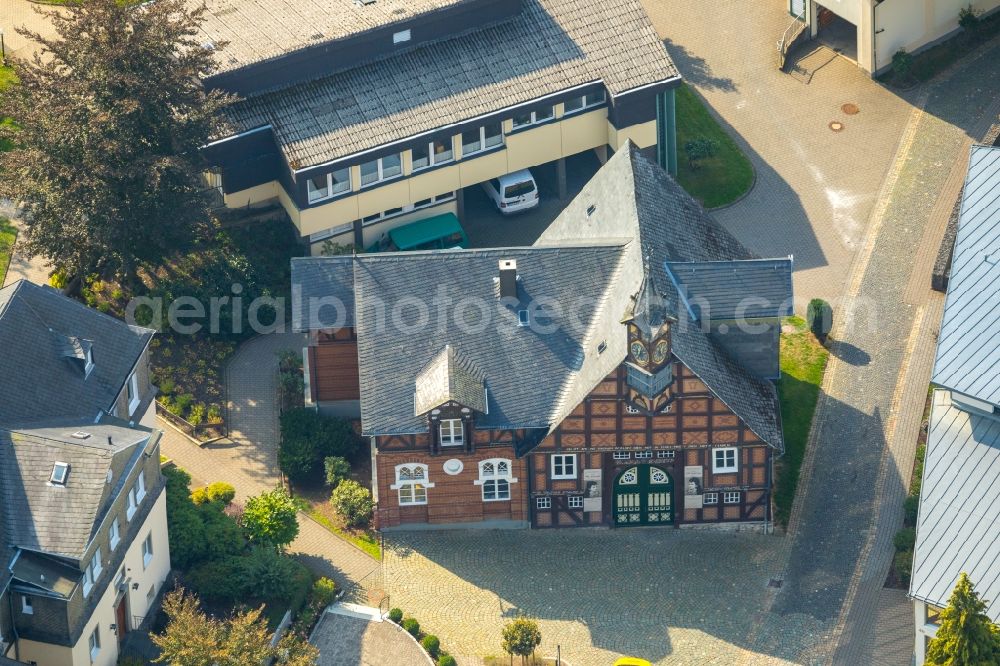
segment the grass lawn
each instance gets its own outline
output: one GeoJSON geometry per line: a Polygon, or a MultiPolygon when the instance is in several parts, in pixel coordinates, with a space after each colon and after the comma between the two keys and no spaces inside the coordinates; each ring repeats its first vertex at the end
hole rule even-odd
{"type": "Polygon", "coordinates": [[[0,217],[0,287],[4,281],[16,235],[15,229],[7,218],[0,217]]]}
{"type": "Polygon", "coordinates": [[[699,98],[685,83],[676,90],[676,109],[678,168],[678,180],[687,192],[700,201],[707,208],[713,208],[733,202],[749,190],[754,179],[752,166],[735,142],[715,120],[699,98]],[[689,164],[684,148],[686,143],[703,138],[710,139],[716,146],[714,155],[700,160],[696,169],[689,164]]]}
{"type": "Polygon", "coordinates": [[[782,376],[778,387],[785,442],[785,455],[778,460],[774,495],[775,501],[776,521],[785,525],[789,519],[820,388],[829,353],[816,339],[808,329],[803,318],[793,316],[785,320],[784,324],[796,327],[794,332],[782,333],[780,347],[782,376]]]}
{"type": "MultiPolygon", "coordinates": [[[[0,91],[16,83],[17,80],[11,67],[0,65],[0,91]]],[[[5,151],[10,150],[12,146],[9,141],[0,138],[0,151],[5,151]]],[[[0,125],[10,125],[12,121],[8,118],[0,118],[0,125]]],[[[0,263],[0,268],[5,268],[6,264],[0,263]]]]}

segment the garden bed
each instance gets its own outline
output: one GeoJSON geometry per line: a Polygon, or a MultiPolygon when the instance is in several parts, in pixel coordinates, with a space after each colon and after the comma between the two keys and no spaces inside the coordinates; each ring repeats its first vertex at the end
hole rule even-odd
{"type": "MultiPolygon", "coordinates": [[[[344,520],[337,512],[330,501],[331,489],[323,485],[293,487],[295,497],[302,503],[302,511],[333,534],[350,543],[377,560],[382,560],[381,538],[376,531],[369,528],[365,529],[347,526],[344,520]]],[[[370,487],[371,477],[370,459],[366,456],[358,456],[363,460],[353,461],[351,478],[366,487],[370,487]]]]}
{"type": "Polygon", "coordinates": [[[803,318],[794,316],[785,319],[780,341],[780,354],[781,376],[778,386],[785,446],[785,454],[777,461],[774,494],[776,522],[786,526],[791,513],[802,463],[805,456],[809,435],[829,352],[808,329],[803,318]]]}

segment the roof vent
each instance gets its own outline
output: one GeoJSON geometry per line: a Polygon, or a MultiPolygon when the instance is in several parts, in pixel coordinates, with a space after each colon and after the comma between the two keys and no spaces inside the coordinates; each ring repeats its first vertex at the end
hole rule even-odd
{"type": "Polygon", "coordinates": [[[69,469],[69,464],[61,461],[55,461],[53,469],[50,478],[50,483],[58,485],[65,485],[69,469]]]}
{"type": "Polygon", "coordinates": [[[393,43],[396,44],[407,42],[411,40],[411,29],[407,29],[400,31],[393,33],[393,43]]]}
{"type": "Polygon", "coordinates": [[[83,431],[77,431],[73,433],[72,432],[71,437],[81,440],[85,440],[90,438],[90,433],[83,431]]]}
{"type": "Polygon", "coordinates": [[[607,344],[606,340],[602,340],[599,344],[597,348],[598,354],[603,354],[603,353],[607,348],[607,344]]]}
{"type": "Polygon", "coordinates": [[[499,272],[500,294],[500,298],[517,298],[517,265],[516,260],[499,260],[499,272]]]}
{"type": "Polygon", "coordinates": [[[596,204],[592,204],[590,205],[589,205],[586,212],[587,212],[588,217],[592,215],[596,210],[597,207],[596,204]]]}

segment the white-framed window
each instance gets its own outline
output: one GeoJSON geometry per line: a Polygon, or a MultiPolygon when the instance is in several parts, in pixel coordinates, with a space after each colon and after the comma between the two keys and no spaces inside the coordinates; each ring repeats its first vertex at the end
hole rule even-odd
{"type": "Polygon", "coordinates": [[[329,173],[315,175],[307,179],[307,196],[310,203],[326,199],[351,190],[350,167],[345,167],[329,173]]]}
{"type": "Polygon", "coordinates": [[[353,228],[353,222],[349,222],[347,223],[335,226],[316,233],[310,234],[309,238],[310,242],[316,242],[334,236],[350,232],[353,228]]]}
{"type": "Polygon", "coordinates": [[[568,99],[564,103],[564,113],[568,114],[577,112],[587,108],[597,106],[605,102],[605,93],[603,89],[598,91],[584,95],[568,99]]]}
{"type": "Polygon", "coordinates": [[[479,463],[479,478],[474,483],[482,487],[482,497],[484,502],[491,501],[509,501],[511,497],[510,484],[515,483],[519,480],[512,476],[512,463],[510,459],[495,458],[484,460],[479,463]]]}
{"type": "Polygon", "coordinates": [[[396,481],[390,488],[398,491],[399,504],[403,506],[408,505],[420,505],[427,504],[427,489],[435,485],[429,482],[427,465],[420,463],[406,463],[395,466],[395,477],[396,481]]]}
{"type": "Polygon", "coordinates": [[[94,555],[84,572],[83,583],[83,590],[84,596],[87,596],[98,579],[102,571],[102,553],[99,546],[95,551],[94,555]]]}
{"type": "Polygon", "coordinates": [[[513,128],[517,129],[544,122],[551,120],[554,116],[554,107],[550,106],[533,111],[520,113],[513,116],[512,121],[513,128]]]}
{"type": "Polygon", "coordinates": [[[94,361],[93,352],[91,348],[86,349],[85,368],[85,378],[89,376],[95,365],[94,361]]]}
{"type": "Polygon", "coordinates": [[[450,162],[453,158],[453,150],[451,136],[446,139],[438,139],[425,144],[421,144],[412,149],[412,167],[414,171],[432,166],[450,162]]]}
{"type": "Polygon", "coordinates": [[[402,172],[401,159],[400,154],[396,153],[360,164],[361,180],[361,186],[364,187],[379,182],[400,176],[402,172]]]}
{"type": "Polygon", "coordinates": [[[547,496],[536,497],[536,509],[551,509],[551,498],[547,496]]]}
{"type": "Polygon", "coordinates": [[[672,450],[668,450],[664,451],[662,450],[657,452],[657,458],[664,458],[669,460],[673,460],[676,456],[676,452],[672,450]]]}
{"type": "Polygon", "coordinates": [[[638,451],[633,454],[636,459],[651,459],[653,455],[652,451],[638,451]]]}
{"type": "Polygon", "coordinates": [[[614,451],[612,455],[614,460],[626,460],[630,459],[631,455],[630,451],[614,451]]]}
{"type": "Polygon", "coordinates": [[[462,157],[472,154],[503,144],[503,139],[502,126],[500,122],[494,122],[475,129],[468,130],[462,133],[462,157]]]}
{"type": "Polygon", "coordinates": [[[65,462],[57,461],[53,464],[53,469],[50,476],[50,483],[57,485],[65,485],[69,469],[69,464],[65,462]]]}
{"type": "Polygon", "coordinates": [[[727,447],[725,448],[717,448],[713,450],[713,473],[729,473],[738,471],[738,463],[737,448],[733,447],[727,447]]]}
{"type": "Polygon", "coordinates": [[[113,520],[109,529],[109,545],[112,550],[114,550],[120,541],[120,529],[118,517],[115,517],[113,520]]]}
{"type": "Polygon", "coordinates": [[[442,419],[439,427],[440,439],[441,446],[458,446],[464,444],[464,426],[461,419],[442,419]]]}
{"type": "Polygon", "coordinates": [[[150,585],[146,595],[147,609],[151,606],[155,598],[156,590],[154,585],[150,585]]]}
{"type": "Polygon", "coordinates": [[[101,648],[99,626],[95,627],[89,638],[89,649],[91,662],[97,661],[96,660],[101,648]]]}
{"type": "Polygon", "coordinates": [[[135,488],[133,487],[127,492],[127,501],[126,514],[127,520],[131,520],[137,510],[137,503],[136,499],[135,488]]]}
{"type": "Polygon", "coordinates": [[[144,470],[141,470],[136,480],[135,487],[136,504],[140,503],[146,495],[146,492],[144,476],[144,470]]]}
{"type": "MultiPolygon", "coordinates": [[[[420,200],[416,202],[366,216],[362,218],[363,226],[367,226],[395,216],[408,213],[418,209],[424,208],[455,199],[455,192],[448,192],[426,199],[420,200]]],[[[341,233],[351,230],[353,225],[350,223],[332,230],[341,233]]],[[[310,240],[321,240],[313,237],[321,234],[332,235],[332,233],[321,232],[310,237],[310,240]]]]}
{"type": "Polygon", "coordinates": [[[712,492],[705,492],[703,498],[703,505],[714,505],[718,504],[718,493],[712,492]]]}
{"type": "Polygon", "coordinates": [[[728,491],[723,493],[723,500],[725,504],[736,504],[740,503],[741,495],[740,491],[728,491]]]}
{"type": "Polygon", "coordinates": [[[410,41],[411,37],[411,29],[406,29],[404,30],[395,32],[393,35],[393,43],[395,44],[404,43],[410,41]]]}
{"type": "Polygon", "coordinates": [[[573,479],[577,478],[576,463],[576,454],[553,454],[551,457],[551,479],[573,479]]]}
{"type": "Polygon", "coordinates": [[[152,533],[150,532],[143,542],[142,547],[143,566],[144,570],[148,566],[152,559],[154,554],[152,537],[152,533]]]}
{"type": "Polygon", "coordinates": [[[573,495],[568,497],[568,508],[574,509],[578,509],[583,507],[583,496],[579,495],[573,495]]]}
{"type": "Polygon", "coordinates": [[[34,611],[33,610],[33,602],[31,597],[23,594],[21,598],[22,602],[22,613],[25,614],[32,615],[34,611]]]}
{"type": "Polygon", "coordinates": [[[141,398],[139,394],[138,379],[134,371],[129,377],[126,385],[128,404],[128,410],[130,417],[134,412],[141,402],[141,398]]]}

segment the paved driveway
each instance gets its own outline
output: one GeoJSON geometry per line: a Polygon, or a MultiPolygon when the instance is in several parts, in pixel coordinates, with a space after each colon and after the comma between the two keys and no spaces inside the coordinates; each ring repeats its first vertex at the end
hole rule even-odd
{"type": "Polygon", "coordinates": [[[60,10],[50,6],[43,6],[24,0],[0,0],[0,29],[3,33],[4,44],[7,56],[30,57],[37,48],[37,44],[28,40],[16,32],[16,28],[24,28],[38,33],[45,37],[51,37],[54,33],[51,22],[40,13],[60,10]]]}

